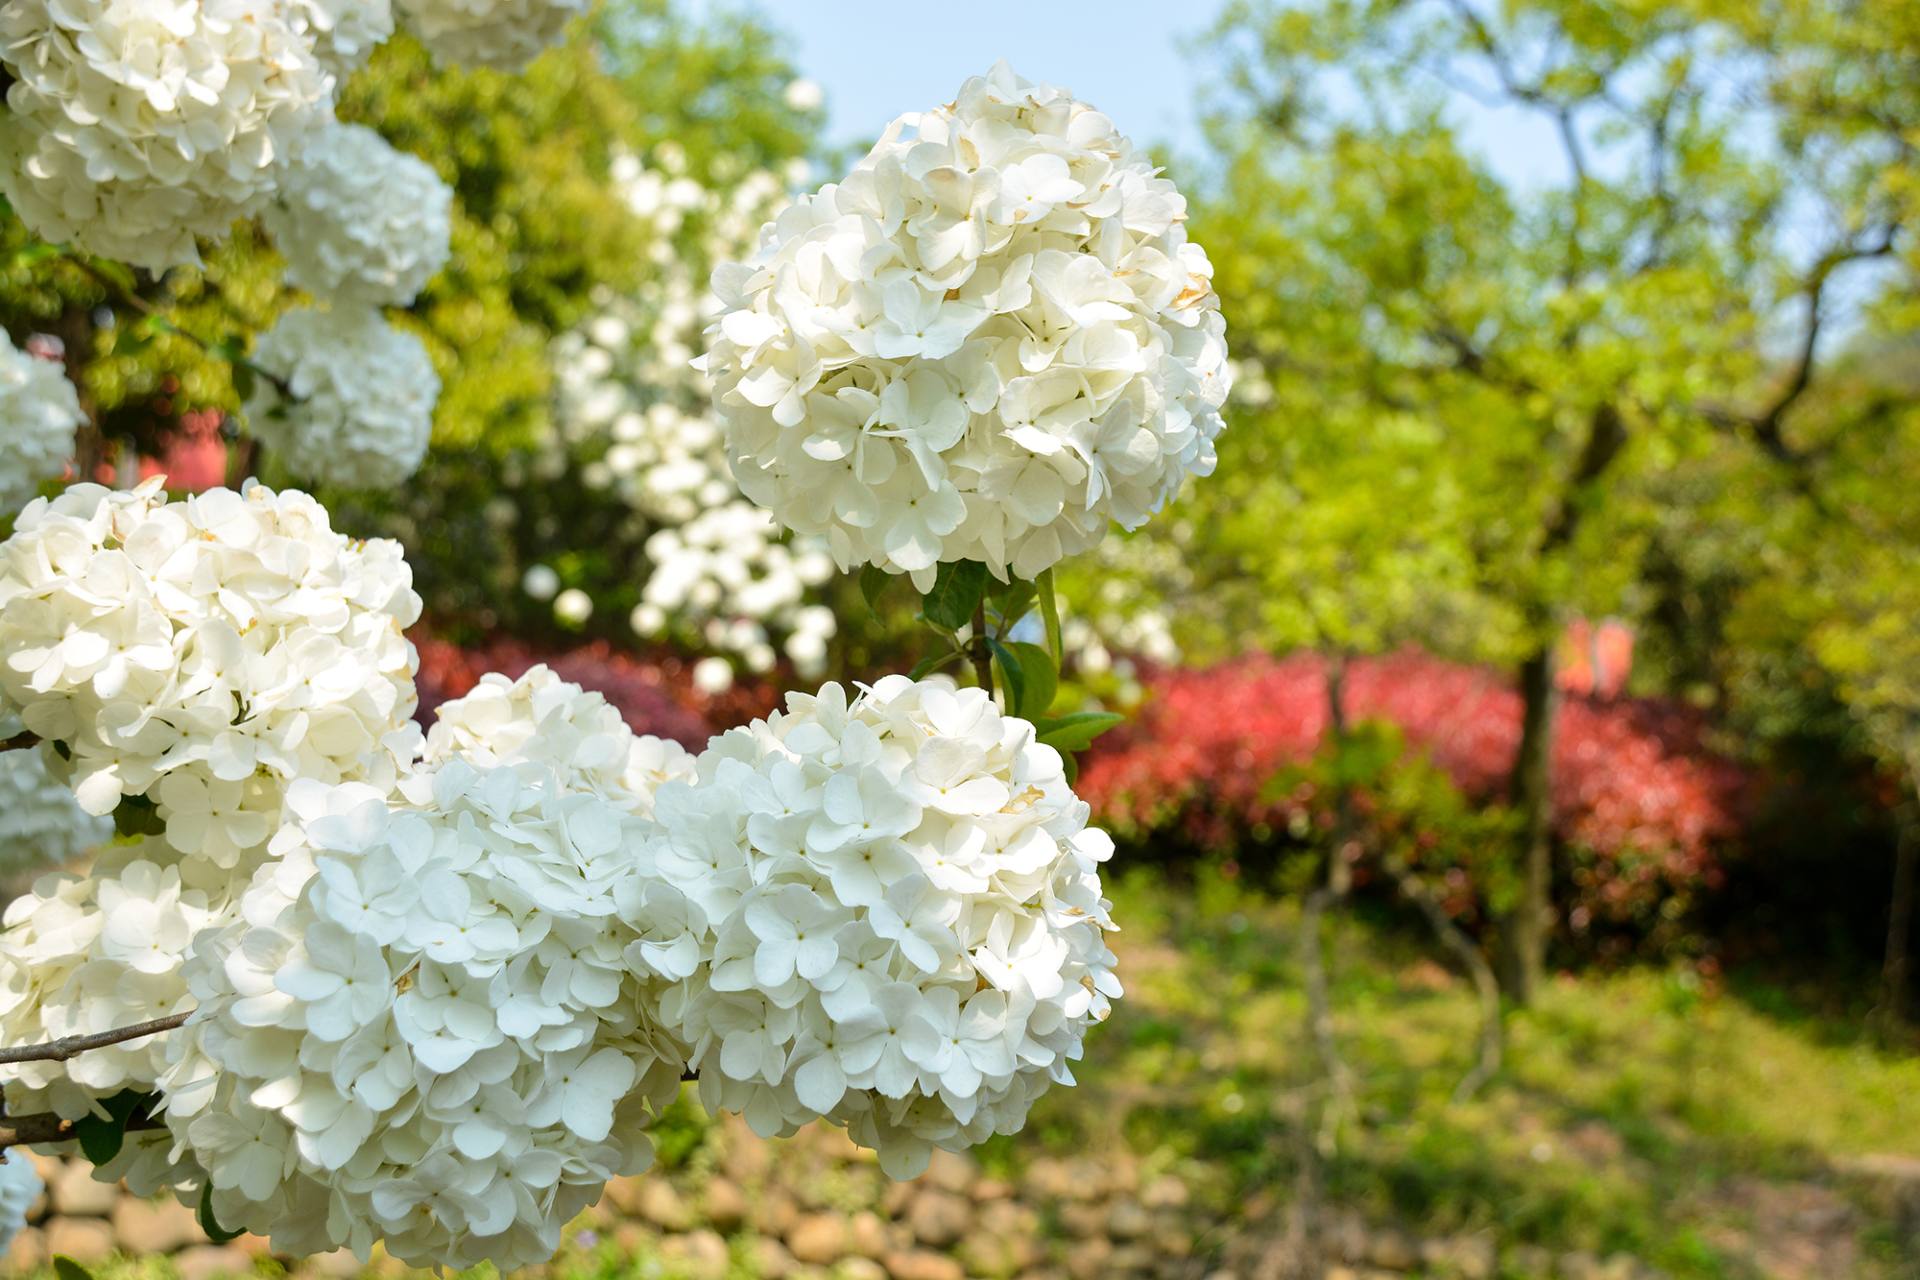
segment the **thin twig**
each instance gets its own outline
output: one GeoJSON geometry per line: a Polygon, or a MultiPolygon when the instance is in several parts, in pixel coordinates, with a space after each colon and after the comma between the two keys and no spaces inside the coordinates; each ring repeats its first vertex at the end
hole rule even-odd
{"type": "Polygon", "coordinates": [[[188,1011],[103,1032],[65,1037],[41,1044],[0,1049],[0,1065],[36,1061],[64,1062],[86,1051],[110,1046],[176,1029],[186,1022],[192,1011],[188,1011]]]}
{"type": "Polygon", "coordinates": [[[1465,932],[1452,920],[1427,884],[1396,859],[1385,864],[1401,895],[1418,908],[1443,946],[1458,959],[1475,986],[1481,1008],[1481,1023],[1475,1064],[1457,1084],[1451,1097],[1456,1103],[1470,1099],[1500,1071],[1503,1053],[1502,1012],[1498,982],[1491,967],[1465,932]]]}
{"type": "Polygon", "coordinates": [[[297,400],[290,382],[282,376],[263,368],[242,356],[216,351],[213,344],[177,324],[152,303],[84,258],[65,254],[61,260],[73,266],[98,284],[117,300],[135,310],[168,332],[193,344],[208,356],[245,369],[274,387],[284,400],[297,400]]]}
{"type": "MultiPolygon", "coordinates": [[[[77,1136],[73,1122],[53,1113],[35,1113],[18,1117],[0,1116],[0,1151],[16,1146],[41,1146],[74,1140],[77,1136]]],[[[125,1132],[143,1132],[165,1129],[165,1122],[159,1119],[136,1113],[125,1124],[125,1132]]]]}
{"type": "Polygon", "coordinates": [[[0,741],[0,752],[29,749],[41,743],[39,736],[29,731],[25,731],[12,737],[0,741]]]}
{"type": "Polygon", "coordinates": [[[972,622],[972,634],[969,644],[969,654],[979,686],[987,691],[991,699],[994,691],[991,652],[988,642],[984,601],[976,605],[972,622]]]}

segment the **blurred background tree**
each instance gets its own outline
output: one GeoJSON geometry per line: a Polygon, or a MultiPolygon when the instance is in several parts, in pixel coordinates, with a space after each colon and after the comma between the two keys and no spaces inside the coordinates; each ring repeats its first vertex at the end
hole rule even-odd
{"type": "Polygon", "coordinates": [[[1706,476],[1739,467],[1749,501],[1798,524],[1801,548],[1851,524],[1869,541],[1894,534],[1842,505],[1851,474],[1911,417],[1905,397],[1825,396],[1835,334],[1910,332],[1920,257],[1911,230],[1920,101],[1912,14],[1877,5],[1777,4],[1402,3],[1355,0],[1287,7],[1252,0],[1230,6],[1215,35],[1226,87],[1212,128],[1220,170],[1193,228],[1216,262],[1244,382],[1217,474],[1185,506],[1186,558],[1216,641],[1258,616],[1266,646],[1417,641],[1440,652],[1509,666],[1524,699],[1520,741],[1506,790],[1517,815],[1523,894],[1504,926],[1508,990],[1525,1002],[1539,985],[1553,915],[1547,769],[1556,713],[1555,648],[1570,617],[1620,614],[1654,630],[1673,595],[1692,596],[1672,540],[1686,524],[1669,510],[1706,476]],[[1561,172],[1520,188],[1500,183],[1460,136],[1456,96],[1542,117],[1561,141],[1561,172]]]}

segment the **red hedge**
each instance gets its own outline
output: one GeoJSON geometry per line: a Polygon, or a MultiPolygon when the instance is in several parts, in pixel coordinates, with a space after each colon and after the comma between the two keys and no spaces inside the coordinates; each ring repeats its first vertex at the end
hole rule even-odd
{"type": "MultiPolygon", "coordinates": [[[[1262,795],[1276,772],[1311,760],[1327,728],[1324,660],[1315,654],[1281,658],[1254,656],[1205,670],[1168,671],[1149,678],[1149,697],[1138,716],[1097,743],[1083,762],[1079,790],[1115,835],[1141,844],[1157,836],[1207,852],[1223,853],[1283,829],[1311,797],[1262,795]]],[[[1706,718],[1690,708],[1664,701],[1563,694],[1551,756],[1554,833],[1575,853],[1575,927],[1595,918],[1623,919],[1645,912],[1654,898],[1720,880],[1716,850],[1739,832],[1748,777],[1741,768],[1705,747],[1706,718]]],[[[1488,670],[1405,652],[1350,663],[1344,700],[1350,720],[1387,720],[1475,801],[1502,799],[1520,736],[1521,699],[1510,683],[1488,670]]]]}

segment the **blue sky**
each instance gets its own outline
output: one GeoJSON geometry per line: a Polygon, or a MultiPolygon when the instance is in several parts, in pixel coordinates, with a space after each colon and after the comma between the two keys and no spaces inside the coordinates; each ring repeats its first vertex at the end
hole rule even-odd
{"type": "MultiPolygon", "coordinates": [[[[1208,66],[1186,46],[1220,14],[1224,0],[818,0],[761,0],[755,7],[790,38],[800,70],[825,90],[830,141],[839,144],[871,139],[893,116],[947,99],[965,78],[1005,57],[1026,77],[1064,85],[1111,116],[1137,143],[1170,143],[1183,152],[1200,146],[1199,101],[1208,66]]],[[[1490,112],[1463,104],[1461,115],[1469,136],[1504,178],[1521,186],[1561,180],[1564,170],[1550,126],[1527,112],[1490,112]]]]}

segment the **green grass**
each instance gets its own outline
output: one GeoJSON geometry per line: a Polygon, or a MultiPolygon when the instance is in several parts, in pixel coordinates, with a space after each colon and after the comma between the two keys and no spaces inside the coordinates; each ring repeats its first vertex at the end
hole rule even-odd
{"type": "MultiPolygon", "coordinates": [[[[1534,1009],[1508,1015],[1505,1070],[1475,1101],[1455,1105],[1448,1097],[1470,1062],[1478,1012],[1466,981],[1447,974],[1415,928],[1343,915],[1329,921],[1327,952],[1338,1042],[1356,1082],[1355,1119],[1342,1126],[1327,1171],[1329,1195],[1342,1206],[1430,1233],[1488,1231],[1503,1244],[1632,1255],[1678,1278],[1759,1275],[1751,1258],[1777,1224],[1752,1203],[1757,1195],[1854,1196],[1834,1167],[1835,1158],[1873,1152],[1920,1156],[1920,1057],[1879,1046],[1854,1024],[1825,1018],[1751,981],[1716,991],[1675,973],[1641,970],[1552,981],[1534,1009]]],[[[1149,874],[1122,877],[1114,888],[1125,996],[1110,1025],[1091,1035],[1080,1087],[1043,1098],[1027,1134],[1002,1141],[995,1157],[1010,1166],[1049,1148],[1125,1147],[1152,1163],[1184,1165],[1227,1213],[1267,1189],[1284,1198],[1294,1174],[1293,1122],[1318,1071],[1302,1032],[1303,999],[1294,961],[1297,917],[1293,904],[1261,896],[1205,871],[1179,893],[1149,874]]],[[[1892,1228],[1861,1195],[1861,1275],[1905,1275],[1892,1228]]]]}

